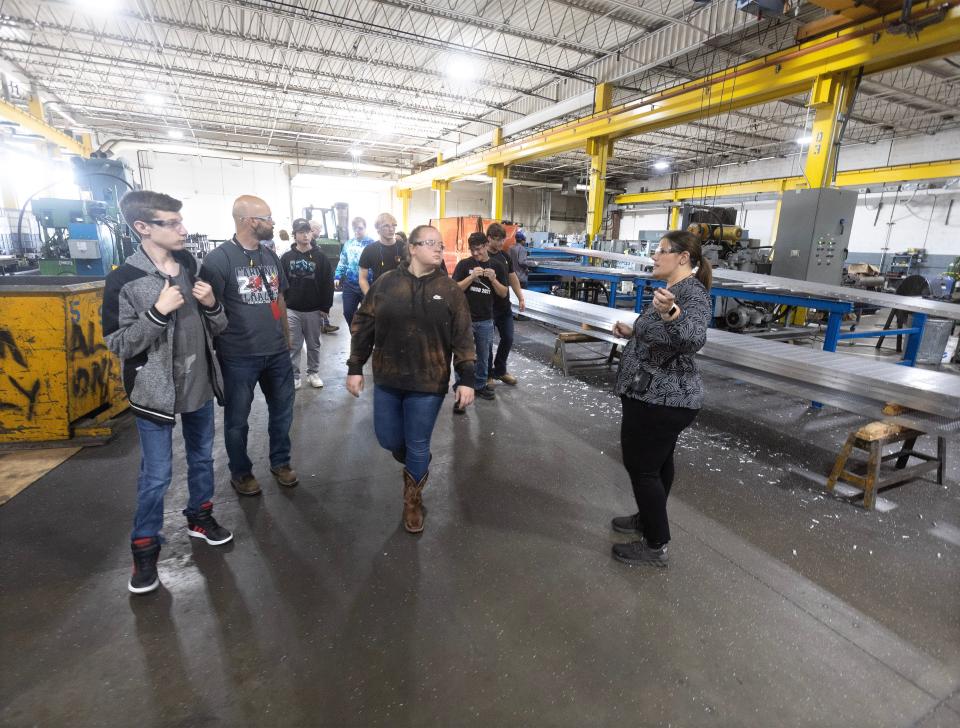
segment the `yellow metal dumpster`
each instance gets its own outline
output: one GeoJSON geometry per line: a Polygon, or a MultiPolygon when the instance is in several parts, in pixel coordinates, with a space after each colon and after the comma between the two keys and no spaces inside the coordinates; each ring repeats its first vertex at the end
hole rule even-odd
{"type": "Polygon", "coordinates": [[[1,276],[0,281],[0,444],[61,441],[76,437],[101,436],[109,433],[98,425],[127,408],[118,359],[106,349],[103,339],[101,321],[104,281],[55,276],[1,276]]]}

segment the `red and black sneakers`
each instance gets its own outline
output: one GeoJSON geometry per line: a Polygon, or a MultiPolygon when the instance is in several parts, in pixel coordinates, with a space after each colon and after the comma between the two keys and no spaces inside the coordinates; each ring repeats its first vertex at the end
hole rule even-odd
{"type": "Polygon", "coordinates": [[[233,537],[231,532],[218,524],[212,515],[213,505],[210,501],[200,506],[200,515],[193,517],[188,516],[188,533],[190,537],[203,538],[209,545],[221,545],[231,541],[233,537]]]}
{"type": "Polygon", "coordinates": [[[142,538],[134,540],[131,544],[133,559],[133,571],[128,586],[129,591],[136,594],[146,593],[156,590],[160,584],[157,571],[157,563],[161,546],[158,540],[153,538],[142,538]]]}

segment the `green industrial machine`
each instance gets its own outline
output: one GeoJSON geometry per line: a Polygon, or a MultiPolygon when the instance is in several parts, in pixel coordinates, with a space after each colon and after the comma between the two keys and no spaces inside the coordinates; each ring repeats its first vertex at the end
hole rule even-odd
{"type": "Polygon", "coordinates": [[[349,238],[348,226],[349,208],[347,203],[336,203],[333,208],[308,207],[304,208],[303,217],[309,221],[319,223],[321,228],[319,236],[315,239],[315,243],[331,262],[334,267],[338,264],[343,243],[349,238]]]}
{"type": "Polygon", "coordinates": [[[113,268],[120,265],[132,249],[130,230],[120,219],[119,200],[126,191],[134,188],[128,180],[128,171],[121,161],[94,157],[89,159],[75,158],[73,162],[77,185],[94,199],[73,199],[41,198],[32,200],[31,209],[40,229],[41,245],[39,271],[41,275],[73,275],[103,277],[113,268]]]}

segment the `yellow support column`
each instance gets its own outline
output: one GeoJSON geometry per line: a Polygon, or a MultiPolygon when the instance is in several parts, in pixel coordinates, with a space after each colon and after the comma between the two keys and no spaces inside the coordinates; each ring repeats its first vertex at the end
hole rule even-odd
{"type": "Polygon", "coordinates": [[[412,194],[412,189],[397,188],[396,195],[401,202],[401,228],[405,233],[409,234],[410,229],[409,222],[409,217],[412,194]]]}
{"type": "Polygon", "coordinates": [[[843,73],[821,76],[816,79],[813,85],[809,106],[815,110],[811,141],[808,149],[804,172],[806,178],[811,188],[820,188],[832,186],[838,148],[836,142],[843,118],[851,112],[856,74],[853,70],[843,73]]]}
{"type": "Polygon", "coordinates": [[[437,192],[436,199],[436,215],[438,219],[446,218],[446,194],[449,189],[450,184],[450,180],[435,180],[432,184],[432,188],[437,192]]]}
{"type": "MultiPolygon", "coordinates": [[[[607,136],[589,139],[587,143],[587,152],[591,158],[589,178],[586,229],[588,237],[588,244],[592,244],[598,235],[602,225],[605,204],[607,163],[612,152],[613,144],[607,136]]],[[[609,82],[596,85],[595,91],[594,114],[608,110],[612,105],[613,87],[609,82]]]]}
{"type": "Polygon", "coordinates": [[[487,174],[491,179],[492,183],[491,198],[491,207],[490,218],[498,222],[503,219],[504,194],[504,183],[506,172],[504,165],[493,165],[488,167],[487,174]]]}
{"type": "Polygon", "coordinates": [[[680,207],[677,205],[670,207],[669,220],[669,230],[678,230],[680,222],[680,207]]]}

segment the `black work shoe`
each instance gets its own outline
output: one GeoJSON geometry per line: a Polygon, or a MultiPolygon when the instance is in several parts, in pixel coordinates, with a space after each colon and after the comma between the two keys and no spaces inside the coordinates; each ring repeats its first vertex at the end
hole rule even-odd
{"type": "Polygon", "coordinates": [[[209,502],[202,504],[200,510],[200,515],[196,517],[187,517],[188,523],[188,533],[190,537],[201,538],[211,545],[221,545],[233,539],[232,533],[217,523],[212,514],[213,504],[209,502]]]}
{"type": "Polygon", "coordinates": [[[484,387],[484,388],[476,390],[475,396],[485,400],[494,400],[496,397],[494,390],[490,387],[484,387]]]}
{"type": "Polygon", "coordinates": [[[654,549],[647,545],[644,540],[629,543],[612,545],[612,556],[619,561],[630,565],[647,564],[662,568],[667,566],[667,545],[663,545],[658,549],[654,549]]]}
{"type": "Polygon", "coordinates": [[[631,516],[616,517],[612,519],[611,524],[614,531],[625,534],[642,534],[642,530],[638,513],[631,516]]]}
{"type": "Polygon", "coordinates": [[[337,332],[340,327],[335,325],[327,324],[322,327],[322,334],[333,334],[337,332]]]}
{"type": "Polygon", "coordinates": [[[161,547],[158,540],[150,538],[135,539],[131,545],[133,560],[133,571],[128,584],[129,591],[136,594],[148,593],[157,589],[160,584],[157,569],[157,563],[161,547]]]}

